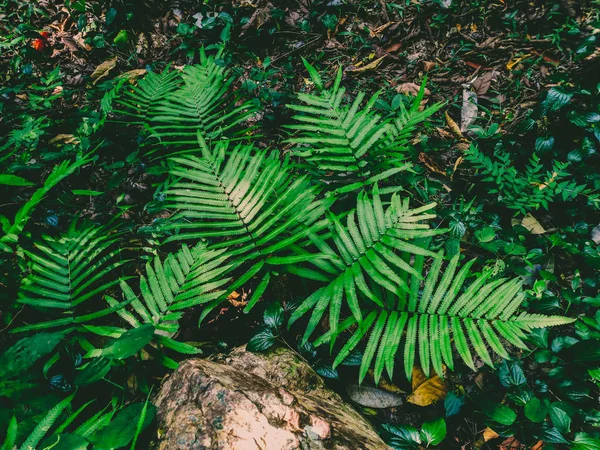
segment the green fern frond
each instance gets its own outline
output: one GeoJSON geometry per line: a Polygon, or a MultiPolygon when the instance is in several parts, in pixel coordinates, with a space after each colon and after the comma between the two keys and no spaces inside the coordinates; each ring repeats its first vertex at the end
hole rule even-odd
{"type": "MultiPolygon", "coordinates": [[[[228,255],[242,255],[245,262],[261,256],[266,257],[305,237],[309,232],[295,233],[299,224],[308,226],[305,212],[313,210],[314,190],[303,177],[294,177],[286,161],[280,162],[275,154],[267,155],[265,150],[255,150],[252,146],[238,145],[225,157],[227,148],[225,143],[217,143],[212,152],[200,137],[200,143],[203,157],[184,156],[170,159],[175,165],[169,173],[178,179],[167,191],[166,207],[177,211],[167,224],[161,225],[161,231],[177,231],[166,241],[194,239],[212,239],[211,249],[229,248],[228,255]]],[[[312,221],[317,215],[310,215],[312,221]]]]}
{"type": "MultiPolygon", "coordinates": [[[[228,293],[224,287],[231,279],[227,276],[233,266],[227,263],[227,257],[222,250],[208,251],[203,243],[190,249],[185,243],[177,253],[170,254],[162,261],[156,256],[153,261],[146,264],[146,275],[140,277],[139,287],[140,299],[125,281],[120,282],[125,304],[131,305],[131,310],[120,308],[115,312],[134,329],[146,324],[153,324],[155,328],[155,340],[165,347],[184,354],[196,354],[200,352],[194,347],[177,341],[172,338],[179,330],[178,321],[182,316],[181,310],[213,301],[228,293]]],[[[107,295],[106,300],[111,308],[123,304],[107,295]]],[[[118,331],[112,337],[120,337],[118,331]]]]}
{"type": "MultiPolygon", "coordinates": [[[[131,122],[149,129],[152,136],[164,146],[173,148],[175,154],[194,153],[197,149],[197,134],[202,135],[205,140],[215,139],[226,134],[231,138],[237,134],[231,133],[232,129],[243,123],[255,113],[255,107],[248,101],[236,106],[229,89],[234,78],[229,77],[229,71],[215,63],[215,56],[207,56],[202,49],[200,64],[187,66],[180,72],[170,72],[168,67],[161,75],[148,74],[137,87],[125,92],[117,102],[124,107],[118,112],[130,118],[131,122]]],[[[247,129],[241,132],[247,133],[247,129]]]]}
{"type": "MultiPolygon", "coordinates": [[[[286,127],[298,133],[287,141],[297,146],[295,153],[321,172],[321,177],[329,183],[333,182],[354,189],[382,180],[410,167],[410,164],[404,163],[409,140],[416,126],[441,108],[442,104],[436,104],[419,112],[419,108],[424,92],[424,84],[409,110],[403,106],[398,116],[388,120],[372,110],[380,93],[371,97],[362,108],[365,93],[360,92],[351,104],[345,101],[345,89],[340,86],[342,74],[341,68],[332,88],[327,90],[323,89],[316,94],[302,93],[298,94],[301,105],[287,105],[291,110],[301,113],[292,117],[300,123],[286,127]]],[[[314,81],[314,68],[305,62],[314,81]]],[[[318,87],[320,78],[315,83],[318,87]]]]}
{"type": "Polygon", "coordinates": [[[65,161],[55,167],[43,184],[19,210],[15,216],[12,226],[8,221],[3,222],[2,226],[4,234],[0,239],[0,251],[11,252],[14,244],[18,242],[19,237],[37,205],[41,202],[51,189],[67,177],[92,160],[90,156],[86,155],[73,162],[65,161]]]}
{"type": "Polygon", "coordinates": [[[327,284],[316,291],[299,306],[290,319],[291,324],[309,311],[313,311],[303,339],[309,339],[328,307],[331,333],[336,333],[344,300],[356,320],[361,322],[363,309],[358,296],[364,296],[369,302],[382,308],[386,307],[370,286],[374,285],[389,291],[397,295],[401,304],[411,290],[398,271],[407,272],[420,279],[421,275],[409,264],[408,257],[397,256],[397,252],[402,252],[406,255],[434,256],[433,253],[409,241],[443,233],[446,230],[431,230],[424,221],[436,216],[425,212],[434,207],[434,203],[415,209],[411,209],[407,200],[402,200],[396,195],[392,196],[390,206],[384,210],[377,185],[373,186],[371,200],[363,190],[358,197],[357,209],[348,215],[346,228],[342,225],[336,216],[330,214],[330,233],[335,249],[330,246],[321,236],[311,235],[311,239],[323,257],[309,260],[315,269],[297,269],[291,266],[290,271],[299,275],[318,280],[330,280],[327,284]]]}
{"type": "MultiPolygon", "coordinates": [[[[490,350],[504,358],[509,357],[505,342],[521,348],[527,348],[521,339],[533,328],[562,325],[573,322],[570,318],[559,316],[545,316],[540,314],[516,313],[524,298],[519,279],[506,279],[490,280],[490,273],[483,274],[469,284],[465,283],[474,260],[470,261],[458,270],[459,255],[455,256],[448,264],[445,270],[441,270],[443,253],[439,253],[426,276],[412,272],[410,283],[410,294],[408,299],[397,298],[398,302],[391,302],[372,310],[364,320],[353,318],[358,327],[336,357],[334,368],[368,335],[368,339],[360,370],[360,382],[373,364],[375,381],[379,380],[385,368],[392,378],[395,357],[400,352],[403,357],[405,374],[410,380],[413,367],[417,361],[428,377],[432,368],[440,376],[444,377],[444,365],[452,370],[454,366],[452,346],[467,366],[475,371],[474,358],[476,354],[487,365],[494,367],[490,350]]],[[[413,266],[422,268],[425,254],[416,254],[413,266]]],[[[320,343],[333,340],[335,329],[334,331],[320,339],[320,343]]],[[[364,299],[364,303],[372,305],[364,299]]]]}
{"type": "Polygon", "coordinates": [[[57,405],[50,409],[46,415],[34,429],[21,446],[19,450],[35,450],[36,447],[56,421],[64,410],[69,406],[75,394],[73,394],[60,401],[57,405]]]}
{"type": "Polygon", "coordinates": [[[56,311],[60,314],[56,319],[18,328],[13,331],[24,331],[51,328],[81,323],[103,314],[97,313],[91,317],[82,313],[82,308],[87,301],[97,296],[120,281],[114,275],[115,271],[129,261],[120,259],[120,249],[116,244],[119,234],[111,233],[109,228],[89,226],[79,229],[74,221],[70,228],[64,235],[57,237],[44,236],[41,241],[36,243],[34,251],[24,251],[28,258],[31,273],[23,279],[17,300],[21,303],[50,311],[56,311]]]}

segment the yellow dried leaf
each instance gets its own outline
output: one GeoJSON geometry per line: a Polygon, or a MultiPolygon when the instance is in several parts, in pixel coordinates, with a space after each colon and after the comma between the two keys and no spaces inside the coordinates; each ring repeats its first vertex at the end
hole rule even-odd
{"type": "Polygon", "coordinates": [[[364,66],[356,68],[351,68],[347,69],[347,72],[356,73],[362,72],[370,70],[376,69],[385,57],[386,56],[383,56],[379,58],[364,66]]]}
{"type": "Polygon", "coordinates": [[[465,139],[457,123],[451,118],[447,112],[446,111],[445,116],[447,125],[452,134],[457,138],[461,139],[465,139]]]}
{"type": "Polygon", "coordinates": [[[449,389],[447,382],[436,375],[428,379],[425,375],[420,367],[414,366],[412,380],[413,391],[406,401],[419,406],[427,406],[444,399],[449,389]]]}
{"type": "Polygon", "coordinates": [[[506,65],[507,70],[512,70],[517,64],[530,57],[532,55],[526,55],[518,58],[514,58],[509,61],[506,65]]]}
{"type": "Polygon", "coordinates": [[[110,72],[110,71],[116,67],[117,60],[117,56],[115,56],[107,60],[102,63],[98,66],[96,68],[90,77],[94,85],[101,79],[107,76],[110,72]]]}
{"type": "Polygon", "coordinates": [[[124,78],[130,81],[132,81],[141,76],[145,75],[148,71],[145,69],[135,69],[123,73],[117,76],[119,77],[116,77],[122,79],[124,78]]]}
{"type": "Polygon", "coordinates": [[[530,233],[536,235],[543,234],[547,231],[543,227],[534,216],[528,213],[521,221],[521,225],[530,231],[530,233]]]}
{"type": "Polygon", "coordinates": [[[484,429],[482,433],[478,436],[473,445],[475,449],[479,449],[483,447],[488,441],[495,439],[499,437],[499,434],[495,432],[495,431],[488,427],[484,429]]]}

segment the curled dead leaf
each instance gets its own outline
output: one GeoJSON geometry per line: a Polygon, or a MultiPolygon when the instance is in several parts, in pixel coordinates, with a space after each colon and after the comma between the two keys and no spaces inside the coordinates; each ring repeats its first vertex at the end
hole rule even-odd
{"type": "Polygon", "coordinates": [[[546,231],[542,225],[538,221],[534,216],[529,213],[522,219],[521,224],[524,228],[528,229],[531,234],[538,235],[546,233],[546,231]]]}
{"type": "Polygon", "coordinates": [[[448,113],[446,111],[445,116],[446,122],[449,129],[454,136],[459,139],[464,139],[464,137],[457,123],[452,119],[448,113]]]}
{"type": "Polygon", "coordinates": [[[359,67],[353,67],[346,69],[346,72],[355,73],[359,73],[371,70],[376,69],[386,56],[382,56],[382,57],[376,59],[370,63],[366,65],[359,67]]]}
{"type": "Polygon", "coordinates": [[[135,69],[119,74],[117,78],[122,79],[126,79],[130,81],[132,81],[136,79],[141,76],[145,75],[148,71],[145,69],[135,69]]]}
{"type": "Polygon", "coordinates": [[[105,61],[98,66],[96,68],[90,77],[94,85],[100,80],[105,77],[109,74],[111,70],[115,68],[118,58],[115,56],[105,61]]]}
{"type": "Polygon", "coordinates": [[[477,116],[478,111],[478,107],[477,100],[478,102],[477,94],[471,90],[471,89],[467,84],[463,89],[462,103],[461,112],[461,120],[460,131],[465,132],[473,122],[477,116]]]}

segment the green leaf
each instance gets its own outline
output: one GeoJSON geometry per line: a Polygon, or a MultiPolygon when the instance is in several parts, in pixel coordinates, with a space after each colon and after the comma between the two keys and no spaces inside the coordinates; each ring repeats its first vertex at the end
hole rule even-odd
{"type": "Polygon", "coordinates": [[[580,432],[575,435],[575,439],[571,443],[571,450],[600,450],[600,438],[596,437],[584,432],[580,432]]]}
{"type": "Polygon", "coordinates": [[[573,93],[566,92],[563,87],[552,87],[548,92],[546,99],[541,103],[547,110],[554,111],[558,110],[570,102],[571,98],[573,97],[573,93]]]}
{"type": "Polygon", "coordinates": [[[30,182],[24,178],[14,175],[4,174],[0,174],[0,184],[4,185],[19,186],[33,186],[35,183],[30,182]]]}
{"type": "Polygon", "coordinates": [[[491,419],[499,424],[509,426],[513,424],[517,417],[517,413],[508,407],[504,405],[500,404],[490,404],[492,405],[487,405],[482,408],[484,413],[491,419]]]}
{"type": "Polygon", "coordinates": [[[15,416],[13,416],[10,421],[8,427],[7,432],[6,430],[5,440],[0,450],[11,450],[15,447],[17,436],[18,428],[18,424],[17,420],[15,416]]]}
{"type": "Polygon", "coordinates": [[[526,378],[521,367],[518,362],[514,361],[504,361],[500,367],[498,373],[501,382],[504,387],[514,387],[519,386],[526,383],[526,378]]]}
{"type": "Polygon", "coordinates": [[[101,191],[91,190],[83,190],[75,189],[70,191],[75,195],[90,196],[98,196],[103,194],[105,193],[101,191]]]}
{"type": "Polygon", "coordinates": [[[65,433],[61,433],[45,439],[40,445],[40,449],[63,450],[86,450],[89,444],[87,440],[79,435],[65,433]]]}
{"type": "Polygon", "coordinates": [[[264,312],[263,319],[266,326],[273,329],[277,329],[283,324],[284,320],[284,314],[283,309],[280,303],[276,302],[269,305],[264,312]]]}
{"type": "Polygon", "coordinates": [[[0,378],[11,377],[17,376],[33,366],[36,361],[50,353],[60,342],[64,336],[63,332],[42,332],[29,337],[21,339],[0,356],[0,378]]]}
{"type": "Polygon", "coordinates": [[[390,445],[393,449],[404,450],[418,449],[421,442],[420,433],[413,427],[408,425],[404,426],[397,426],[389,424],[383,424],[382,427],[384,431],[384,436],[386,443],[390,445]]]}
{"type": "Polygon", "coordinates": [[[551,421],[555,428],[559,430],[563,435],[570,433],[571,419],[570,415],[562,409],[554,404],[549,408],[549,413],[551,421]]]}
{"type": "MultiPolygon", "coordinates": [[[[90,441],[94,444],[94,448],[103,449],[117,449],[128,445],[134,438],[137,432],[139,419],[143,412],[145,407],[145,403],[141,402],[126,406],[118,412],[108,425],[98,431],[90,437],[90,441]]],[[[141,427],[143,431],[153,420],[156,413],[156,407],[150,403],[146,409],[145,417],[141,427]]]]}
{"type": "Polygon", "coordinates": [[[111,359],[125,359],[136,354],[140,350],[152,340],[155,330],[154,324],[145,324],[137,328],[134,328],[125,332],[118,338],[113,341],[102,350],[102,356],[111,359]]]}
{"type": "Polygon", "coordinates": [[[446,417],[450,417],[457,414],[464,405],[465,401],[464,396],[460,395],[457,395],[454,391],[450,391],[446,396],[444,400],[444,404],[446,415],[446,417]]]}
{"type": "Polygon", "coordinates": [[[524,411],[527,418],[531,421],[536,423],[540,423],[544,421],[548,413],[548,409],[544,403],[539,399],[534,397],[529,400],[525,406],[524,411]]]}
{"type": "Polygon", "coordinates": [[[95,382],[100,380],[106,376],[110,370],[111,366],[111,361],[107,358],[100,357],[93,359],[89,362],[81,369],[76,370],[74,378],[74,384],[80,387],[87,386],[95,382]]]}
{"type": "Polygon", "coordinates": [[[270,330],[266,330],[258,333],[250,339],[246,347],[247,350],[253,352],[261,352],[266,350],[274,345],[276,341],[275,337],[270,330]]]}
{"type": "Polygon", "coordinates": [[[434,421],[424,423],[421,430],[420,435],[422,443],[427,447],[431,446],[435,446],[441,443],[446,436],[447,431],[446,426],[446,422],[442,417],[434,421]]]}

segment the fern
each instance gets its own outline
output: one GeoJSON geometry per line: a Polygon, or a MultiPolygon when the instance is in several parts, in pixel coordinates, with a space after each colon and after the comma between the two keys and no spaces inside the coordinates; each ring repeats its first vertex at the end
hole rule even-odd
{"type": "Polygon", "coordinates": [[[17,243],[20,235],[23,231],[37,205],[41,202],[51,189],[65,178],[72,174],[79,168],[91,161],[91,157],[85,156],[72,163],[65,161],[55,167],[45,181],[43,186],[38,189],[32,196],[19,210],[15,216],[12,225],[6,217],[0,216],[2,227],[4,234],[0,239],[0,251],[8,252],[12,251],[13,245],[17,243]]]}
{"type": "Polygon", "coordinates": [[[501,150],[496,151],[493,158],[486,155],[479,150],[477,146],[472,145],[467,152],[465,157],[484,177],[482,181],[493,185],[489,192],[498,196],[498,201],[508,208],[513,209],[522,214],[526,214],[532,210],[537,210],[541,208],[548,209],[550,204],[560,199],[564,201],[570,201],[581,195],[587,195],[597,206],[597,194],[591,195],[593,191],[585,186],[577,183],[566,170],[570,164],[554,161],[551,171],[546,171],[538,156],[533,152],[523,172],[516,169],[509,154],[501,150]]]}
{"type": "Polygon", "coordinates": [[[31,273],[22,280],[18,298],[19,302],[49,311],[58,311],[62,317],[56,319],[24,326],[13,331],[23,331],[44,329],[82,323],[112,313],[111,309],[85,314],[79,312],[84,303],[120,282],[114,275],[115,271],[128,261],[119,259],[119,248],[115,246],[119,235],[110,232],[109,228],[89,226],[79,229],[74,221],[70,228],[64,235],[57,237],[44,236],[41,241],[35,244],[35,251],[24,251],[28,257],[31,273]]]}
{"type": "MultiPolygon", "coordinates": [[[[452,370],[454,366],[452,344],[465,364],[475,371],[473,351],[485,364],[494,367],[489,349],[503,358],[509,358],[504,341],[523,349],[527,348],[522,339],[530,329],[567,324],[575,320],[559,316],[547,316],[517,312],[524,298],[520,279],[503,279],[491,280],[491,271],[483,274],[469,284],[465,283],[474,260],[470,261],[457,271],[460,255],[456,255],[442,272],[443,251],[436,255],[427,275],[423,278],[424,254],[417,254],[413,266],[416,272],[410,275],[410,295],[406,298],[388,295],[385,303],[377,309],[372,308],[363,321],[351,316],[340,328],[347,329],[356,325],[356,329],[336,357],[333,366],[339,365],[364,338],[368,338],[360,369],[360,382],[364,379],[369,368],[373,365],[375,381],[378,382],[384,370],[392,377],[396,354],[401,353],[406,376],[410,380],[417,359],[425,375],[429,376],[431,367],[440,376],[444,377],[444,365],[452,370]]],[[[318,340],[317,344],[332,340],[337,330],[331,330],[318,340]]]]}
{"type": "MultiPolygon", "coordinates": [[[[183,316],[181,310],[213,301],[219,298],[228,291],[222,288],[231,280],[226,276],[232,266],[226,264],[227,257],[223,255],[224,251],[207,251],[205,245],[200,244],[191,249],[185,243],[177,253],[168,255],[162,262],[158,257],[146,264],[146,276],[140,276],[139,288],[141,300],[124,280],[120,283],[125,303],[132,305],[132,310],[118,309],[116,313],[134,329],[146,324],[153,324],[155,328],[155,341],[167,348],[186,354],[195,354],[199,351],[193,346],[171,339],[179,330],[178,322],[183,316]]],[[[105,296],[109,306],[115,308],[122,304],[110,296],[105,296]]],[[[111,335],[115,337],[126,330],[121,328],[110,330],[117,333],[111,335]]],[[[99,327],[89,328],[97,331],[99,327]]]]}
{"type": "MultiPolygon", "coordinates": [[[[132,123],[143,126],[150,130],[152,136],[164,146],[173,147],[177,154],[186,153],[194,153],[197,149],[197,134],[202,135],[205,140],[219,138],[254,115],[255,109],[248,101],[236,106],[228,93],[233,80],[226,69],[216,64],[214,56],[207,56],[202,49],[200,64],[187,66],[180,72],[170,72],[168,67],[161,75],[150,74],[142,80],[136,88],[125,92],[117,102],[125,108],[116,111],[129,117],[132,123]]],[[[241,132],[247,133],[248,129],[241,132]]]]}
{"type": "Polygon", "coordinates": [[[383,118],[372,110],[380,93],[370,97],[365,106],[360,108],[366,95],[360,91],[352,103],[348,104],[344,101],[345,89],[341,87],[342,73],[341,68],[331,89],[323,89],[320,78],[312,66],[304,61],[314,83],[320,91],[316,94],[299,93],[298,98],[304,105],[288,105],[289,109],[302,113],[292,117],[301,123],[287,127],[298,134],[287,141],[297,146],[294,152],[318,170],[318,176],[328,183],[332,182],[342,186],[341,192],[352,190],[387,178],[411,166],[405,162],[408,143],[416,125],[426,119],[441,108],[442,104],[438,103],[422,111],[418,110],[424,94],[424,84],[408,110],[402,105],[399,115],[391,120],[383,118]]]}
{"type": "Polygon", "coordinates": [[[409,291],[408,285],[398,273],[398,270],[421,277],[409,264],[406,257],[399,257],[396,252],[426,256],[434,256],[431,252],[408,241],[442,233],[446,230],[431,230],[428,225],[422,222],[435,216],[425,213],[436,205],[431,204],[411,210],[407,200],[401,200],[397,195],[393,195],[390,206],[384,211],[377,184],[373,186],[371,200],[364,191],[358,197],[357,209],[349,214],[346,227],[342,226],[338,218],[333,214],[329,215],[331,234],[335,250],[323,239],[313,234],[312,238],[314,245],[322,252],[322,257],[309,259],[315,268],[289,268],[296,274],[327,283],[303,302],[290,318],[291,324],[312,309],[312,314],[304,336],[305,341],[310,337],[328,307],[330,328],[333,334],[336,333],[344,297],[351,312],[357,321],[362,321],[363,309],[359,302],[359,295],[363,295],[370,302],[380,307],[384,306],[379,297],[368,285],[373,284],[402,297],[409,291]]]}
{"type": "Polygon", "coordinates": [[[19,450],[35,450],[37,446],[62,413],[70,404],[74,396],[74,393],[59,402],[56,406],[49,410],[45,417],[41,421],[34,429],[21,446],[19,450]]]}
{"type": "MultiPolygon", "coordinates": [[[[312,226],[322,215],[326,202],[315,202],[315,188],[310,186],[305,177],[294,177],[287,161],[281,162],[274,153],[267,155],[266,150],[257,150],[250,146],[238,145],[229,152],[226,143],[218,142],[211,151],[199,134],[199,140],[202,157],[183,156],[171,158],[173,165],[170,174],[178,179],[166,192],[166,207],[176,211],[169,221],[157,226],[159,233],[174,232],[165,242],[174,241],[208,239],[212,250],[227,249],[226,255],[237,258],[237,265],[244,265],[246,271],[229,289],[230,291],[240,286],[261,270],[265,264],[285,264],[297,261],[298,256],[287,257],[281,253],[315,230],[312,226]]],[[[266,287],[270,276],[267,271],[250,301],[249,308],[253,306],[266,287]]]]}

